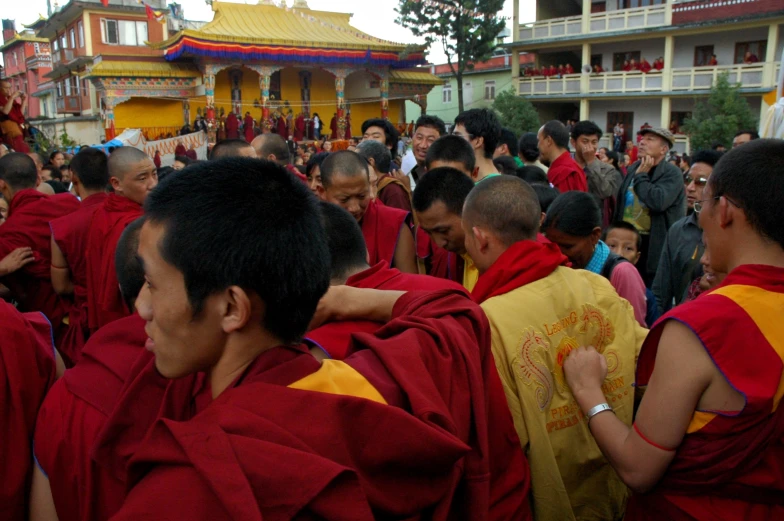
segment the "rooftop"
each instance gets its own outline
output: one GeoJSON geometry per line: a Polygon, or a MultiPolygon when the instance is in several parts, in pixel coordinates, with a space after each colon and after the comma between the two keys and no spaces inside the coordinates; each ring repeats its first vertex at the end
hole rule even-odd
{"type": "Polygon", "coordinates": [[[85,73],[81,75],[83,78],[94,77],[142,77],[175,78],[193,78],[200,77],[201,74],[195,65],[187,63],[149,62],[127,61],[111,61],[103,60],[93,66],[88,67],[85,73]]]}
{"type": "Polygon", "coordinates": [[[49,43],[49,40],[42,38],[37,37],[31,34],[23,34],[16,34],[11,38],[3,43],[0,47],[0,52],[4,51],[9,48],[20,42],[49,43]]]}

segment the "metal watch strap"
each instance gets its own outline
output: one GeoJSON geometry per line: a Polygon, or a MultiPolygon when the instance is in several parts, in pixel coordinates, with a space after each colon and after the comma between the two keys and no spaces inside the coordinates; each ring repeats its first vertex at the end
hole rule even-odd
{"type": "Polygon", "coordinates": [[[597,405],[590,409],[586,414],[587,420],[589,420],[595,416],[605,411],[613,411],[612,407],[606,402],[597,405]]]}

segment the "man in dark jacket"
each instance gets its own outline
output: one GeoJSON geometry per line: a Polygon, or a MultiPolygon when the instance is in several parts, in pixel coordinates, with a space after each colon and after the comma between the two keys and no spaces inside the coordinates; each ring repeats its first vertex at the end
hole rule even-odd
{"type": "Polygon", "coordinates": [[[674,144],[674,137],[668,130],[660,128],[645,128],[640,131],[639,160],[630,166],[618,193],[618,203],[614,220],[630,222],[637,228],[643,238],[642,253],[638,267],[647,286],[651,284],[656,272],[664,243],[669,229],[677,220],[685,216],[686,210],[682,171],[664,159],[674,144]]]}

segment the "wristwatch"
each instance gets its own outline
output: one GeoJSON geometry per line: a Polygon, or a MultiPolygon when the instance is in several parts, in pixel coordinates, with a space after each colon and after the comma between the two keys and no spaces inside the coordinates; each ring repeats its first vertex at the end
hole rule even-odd
{"type": "Polygon", "coordinates": [[[586,417],[588,421],[595,416],[605,411],[613,411],[612,407],[606,402],[597,405],[592,408],[586,413],[586,417]]]}

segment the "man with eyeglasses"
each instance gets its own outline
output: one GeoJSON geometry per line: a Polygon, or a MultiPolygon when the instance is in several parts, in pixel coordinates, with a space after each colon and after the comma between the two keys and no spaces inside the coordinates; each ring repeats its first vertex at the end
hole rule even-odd
{"type": "Polygon", "coordinates": [[[712,150],[706,150],[695,153],[692,159],[692,165],[686,176],[686,199],[690,214],[674,223],[668,232],[663,247],[658,268],[653,283],[652,290],[656,298],[658,307],[664,312],[681,303],[684,299],[692,281],[701,275],[702,268],[700,262],[704,249],[701,230],[698,223],[697,208],[703,198],[703,191],[714,168],[722,154],[712,150]]]}

